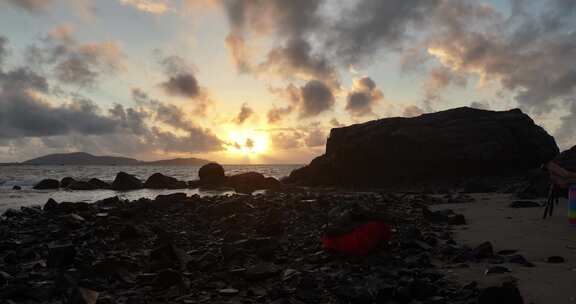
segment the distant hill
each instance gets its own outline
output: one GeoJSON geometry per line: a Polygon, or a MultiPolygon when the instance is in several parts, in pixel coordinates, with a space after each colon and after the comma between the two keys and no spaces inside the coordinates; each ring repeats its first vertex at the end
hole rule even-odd
{"type": "Polygon", "coordinates": [[[96,156],[88,153],[80,152],[75,153],[70,153],[52,154],[36,158],[22,162],[21,164],[30,165],[106,165],[129,166],[145,165],[146,166],[179,166],[202,165],[211,161],[195,158],[182,158],[152,161],[141,161],[136,159],[124,157],[102,156],[96,156]]]}

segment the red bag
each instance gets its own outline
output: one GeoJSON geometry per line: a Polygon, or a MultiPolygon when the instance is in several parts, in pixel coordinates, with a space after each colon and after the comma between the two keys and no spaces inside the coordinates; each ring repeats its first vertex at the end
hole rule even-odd
{"type": "Polygon", "coordinates": [[[321,237],[324,249],[329,249],[349,254],[358,255],[366,255],[382,241],[390,241],[391,237],[391,228],[385,223],[377,221],[372,221],[359,226],[349,233],[337,236],[329,236],[325,235],[321,237]]]}

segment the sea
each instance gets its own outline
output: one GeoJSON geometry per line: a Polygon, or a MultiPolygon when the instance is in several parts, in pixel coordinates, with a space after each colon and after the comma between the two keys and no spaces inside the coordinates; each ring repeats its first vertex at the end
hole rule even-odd
{"type": "MultiPolygon", "coordinates": [[[[60,180],[65,177],[72,177],[78,180],[97,178],[108,182],[112,181],[118,172],[123,171],[136,176],[144,181],[151,175],[158,172],[185,181],[198,179],[198,171],[201,166],[164,166],[160,167],[150,166],[39,166],[17,165],[0,165],[0,214],[9,208],[17,209],[23,206],[43,205],[48,199],[52,198],[59,202],[94,202],[112,196],[118,196],[123,199],[153,198],[160,194],[166,194],[185,191],[188,195],[197,194],[201,196],[231,194],[231,191],[201,191],[197,189],[163,190],[142,189],[122,192],[110,190],[76,191],[63,189],[55,190],[34,190],[33,186],[41,180],[48,178],[60,180]],[[22,190],[11,190],[16,185],[22,187],[22,190]]],[[[253,171],[280,179],[289,175],[291,171],[303,165],[223,165],[227,175],[253,171]]]]}

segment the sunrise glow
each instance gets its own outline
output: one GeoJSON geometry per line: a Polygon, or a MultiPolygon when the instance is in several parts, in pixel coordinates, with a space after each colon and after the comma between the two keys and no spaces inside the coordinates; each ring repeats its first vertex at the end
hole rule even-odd
{"type": "Polygon", "coordinates": [[[245,131],[231,131],[229,134],[229,142],[227,146],[227,151],[232,154],[251,155],[262,154],[267,153],[269,149],[267,133],[266,135],[264,132],[258,132],[250,130],[245,131]]]}

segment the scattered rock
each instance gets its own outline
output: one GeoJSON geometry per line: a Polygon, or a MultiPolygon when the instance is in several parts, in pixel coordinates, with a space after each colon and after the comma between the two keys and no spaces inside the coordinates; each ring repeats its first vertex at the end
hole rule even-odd
{"type": "Polygon", "coordinates": [[[456,214],[453,210],[449,209],[436,211],[431,211],[424,207],[424,216],[433,222],[440,223],[446,223],[452,225],[466,225],[466,220],[464,216],[460,214],[456,214]]]}
{"type": "Polygon", "coordinates": [[[562,257],[560,256],[551,256],[546,259],[547,263],[556,264],[564,263],[565,261],[566,260],[562,257]]]}
{"type": "Polygon", "coordinates": [[[264,280],[275,276],[279,273],[280,269],[276,265],[269,263],[262,263],[253,266],[247,269],[245,273],[245,278],[250,281],[255,281],[264,280]]]}
{"type": "Polygon", "coordinates": [[[43,207],[43,210],[49,212],[54,211],[58,208],[58,204],[54,199],[50,198],[48,200],[43,207]]]}
{"type": "Polygon", "coordinates": [[[177,285],[179,285],[183,284],[183,279],[180,273],[171,269],[167,269],[159,272],[154,280],[153,284],[157,287],[161,288],[165,288],[177,285]]]}
{"type": "Polygon", "coordinates": [[[511,272],[508,268],[501,266],[492,266],[485,271],[485,275],[496,274],[510,273],[511,272]]]}
{"type": "Polygon", "coordinates": [[[494,256],[493,246],[492,246],[491,242],[485,242],[473,249],[472,253],[476,259],[482,259],[489,258],[494,256]]]}
{"type": "Polygon", "coordinates": [[[210,163],[205,165],[200,168],[198,173],[200,182],[204,185],[218,185],[223,184],[226,180],[225,172],[223,167],[219,164],[215,163],[210,163]]]}
{"type": "Polygon", "coordinates": [[[187,183],[183,181],[180,181],[175,178],[164,175],[160,173],[155,173],[149,177],[144,184],[144,188],[155,189],[183,189],[188,187],[187,183]]]}
{"type": "Polygon", "coordinates": [[[511,263],[518,264],[527,267],[534,267],[535,265],[527,260],[523,255],[517,254],[509,257],[508,258],[508,262],[511,263]]]}
{"type": "Polygon", "coordinates": [[[509,206],[509,207],[514,208],[538,208],[542,206],[537,202],[531,201],[530,201],[513,201],[509,206]]]}
{"type": "Polygon", "coordinates": [[[116,176],[116,177],[112,184],[112,188],[113,190],[124,191],[132,190],[141,189],[143,186],[142,182],[137,178],[134,176],[124,172],[119,172],[116,176]]]}
{"type": "Polygon", "coordinates": [[[57,189],[60,187],[60,183],[58,180],[52,179],[45,179],[41,181],[34,186],[33,189],[40,190],[57,189]]]}
{"type": "Polygon", "coordinates": [[[186,201],[187,197],[186,193],[171,193],[173,194],[162,195],[158,195],[155,199],[156,202],[161,203],[173,203],[186,201]]]}
{"type": "Polygon", "coordinates": [[[524,300],[519,290],[516,286],[512,285],[504,285],[498,286],[489,287],[483,290],[482,291],[479,297],[478,304],[524,304],[524,300]]]}
{"type": "Polygon", "coordinates": [[[60,268],[65,267],[72,264],[76,255],[76,249],[74,245],[70,244],[53,244],[48,246],[49,247],[49,251],[47,259],[47,266],[54,268],[60,268]]]}

